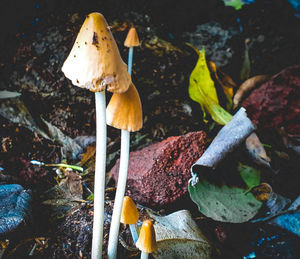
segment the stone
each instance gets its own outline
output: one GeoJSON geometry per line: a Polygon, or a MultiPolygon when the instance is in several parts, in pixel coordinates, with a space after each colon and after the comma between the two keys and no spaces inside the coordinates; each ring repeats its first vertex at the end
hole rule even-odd
{"type": "MultiPolygon", "coordinates": [[[[131,197],[137,203],[152,207],[161,207],[172,204],[178,201],[188,193],[187,189],[188,181],[191,176],[190,171],[191,165],[196,162],[205,150],[206,138],[206,134],[202,131],[192,132],[182,136],[174,136],[160,142],[156,143],[137,151],[130,153],[130,157],[127,184],[127,195],[131,197]]],[[[120,160],[118,160],[110,172],[112,177],[117,181],[120,160]]]]}
{"type": "Polygon", "coordinates": [[[271,130],[271,129],[284,127],[286,132],[292,135],[299,135],[300,133],[300,65],[294,65],[282,70],[282,71],[275,75],[269,80],[253,91],[245,100],[242,105],[247,111],[248,115],[256,126],[260,129],[271,130]]]}

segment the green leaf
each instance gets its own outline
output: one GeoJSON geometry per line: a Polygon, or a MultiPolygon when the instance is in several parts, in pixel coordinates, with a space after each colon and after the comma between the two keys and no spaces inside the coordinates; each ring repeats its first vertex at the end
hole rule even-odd
{"type": "MultiPolygon", "coordinates": [[[[260,181],[260,173],[254,169],[240,164],[239,169],[242,178],[247,186],[236,186],[220,185],[208,180],[203,174],[199,175],[199,182],[193,187],[190,181],[188,189],[191,199],[197,204],[200,212],[209,217],[217,221],[236,223],[246,222],[255,216],[262,205],[262,202],[258,201],[253,194],[249,191],[251,187],[258,185],[260,181]]],[[[212,174],[217,172],[209,172],[212,174]]]]}
{"type": "Polygon", "coordinates": [[[239,0],[224,0],[224,4],[227,6],[229,6],[233,7],[237,10],[241,9],[244,4],[243,1],[239,0]]]}
{"type": "Polygon", "coordinates": [[[206,111],[210,114],[213,120],[219,124],[224,125],[230,121],[233,116],[226,111],[220,106],[216,90],[214,84],[213,80],[211,79],[210,72],[207,65],[205,56],[205,52],[204,47],[201,51],[197,50],[195,51],[199,54],[199,58],[195,67],[190,76],[189,85],[189,90],[188,88],[190,98],[200,104],[203,112],[203,119],[206,123],[206,111]]]}
{"type": "Polygon", "coordinates": [[[238,168],[237,168],[240,173],[241,176],[244,181],[248,187],[250,189],[254,187],[259,185],[260,183],[260,172],[249,166],[239,163],[238,168]]]}

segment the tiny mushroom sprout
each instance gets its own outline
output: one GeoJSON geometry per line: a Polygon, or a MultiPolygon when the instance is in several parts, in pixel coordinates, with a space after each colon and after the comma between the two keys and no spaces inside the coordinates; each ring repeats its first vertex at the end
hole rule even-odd
{"type": "Polygon", "coordinates": [[[94,220],[93,227],[92,258],[102,258],[103,223],[104,219],[104,201],[105,179],[106,149],[106,114],[105,110],[106,106],[105,93],[105,88],[109,91],[119,93],[127,91],[131,83],[131,78],[127,70],[127,66],[122,60],[116,43],[105,19],[102,14],[94,12],[88,15],[85,20],[78,34],[72,49],[64,63],[62,69],[66,77],[70,79],[74,85],[81,87],[86,88],[95,93],[96,115],[96,161],[95,172],[94,195],[94,220]]]}
{"type": "MultiPolygon", "coordinates": [[[[114,205],[109,235],[108,248],[108,259],[115,259],[117,254],[117,247],[121,213],[127,178],[129,158],[130,138],[130,131],[137,131],[142,128],[143,121],[142,114],[142,107],[139,95],[133,83],[131,83],[129,89],[123,93],[114,93],[106,109],[107,124],[116,128],[121,129],[121,143],[120,162],[119,173],[114,205]]],[[[129,52],[129,63],[132,64],[132,53],[129,52]]],[[[130,75],[132,66],[128,65],[128,72],[130,75]]]]}
{"type": "Polygon", "coordinates": [[[139,214],[136,206],[132,200],[129,196],[125,196],[123,200],[123,204],[122,209],[120,222],[124,224],[129,224],[130,229],[131,233],[134,243],[136,243],[138,239],[138,236],[135,223],[136,224],[137,223],[139,216],[139,214]]]}
{"type": "Polygon", "coordinates": [[[152,222],[149,220],[145,220],[142,225],[140,232],[139,238],[136,244],[136,245],[141,251],[141,259],[147,259],[149,254],[154,252],[157,250],[157,246],[155,232],[152,222]]]}
{"type": "Polygon", "coordinates": [[[133,47],[139,46],[140,44],[138,36],[135,28],[133,27],[131,27],[127,35],[126,39],[124,43],[125,46],[129,48],[128,61],[128,71],[130,75],[132,70],[133,52],[133,47]]]}

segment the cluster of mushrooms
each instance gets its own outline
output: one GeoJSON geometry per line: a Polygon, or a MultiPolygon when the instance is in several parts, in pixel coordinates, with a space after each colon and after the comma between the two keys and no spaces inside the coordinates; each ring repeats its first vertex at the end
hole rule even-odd
{"type": "Polygon", "coordinates": [[[128,197],[126,197],[123,205],[128,170],[130,139],[130,132],[136,131],[141,129],[143,121],[142,116],[142,108],[139,95],[131,80],[132,61],[133,53],[133,47],[139,45],[138,37],[135,29],[131,28],[125,41],[124,45],[129,48],[128,67],[122,60],[116,43],[108,25],[103,15],[95,12],[88,15],[85,20],[80,30],[70,53],[63,65],[62,70],[67,78],[71,80],[73,85],[85,88],[95,93],[96,117],[96,158],[94,192],[94,213],[93,228],[92,251],[92,259],[102,258],[103,229],[104,217],[104,206],[106,151],[107,136],[106,125],[112,126],[121,130],[121,150],[119,175],[109,236],[108,249],[108,259],[116,258],[120,220],[125,224],[129,224],[132,232],[134,242],[138,248],[142,251],[141,258],[147,258],[149,253],[153,252],[157,249],[156,245],[154,228],[151,221],[147,220],[144,222],[138,238],[137,232],[134,226],[138,219],[138,212],[132,200],[128,197]],[[105,89],[113,93],[107,108],[106,106],[105,89]],[[130,216],[129,222],[127,216],[127,208],[130,216]]]}

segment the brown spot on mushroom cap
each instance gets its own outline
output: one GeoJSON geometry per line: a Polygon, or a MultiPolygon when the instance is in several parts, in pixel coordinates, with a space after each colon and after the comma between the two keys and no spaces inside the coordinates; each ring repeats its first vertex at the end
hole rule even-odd
{"type": "Polygon", "coordinates": [[[98,37],[96,32],[94,32],[92,40],[92,44],[94,45],[98,44],[98,37]]]}
{"type": "Polygon", "coordinates": [[[133,132],[133,131],[137,131],[141,129],[143,124],[142,111],[142,107],[139,95],[134,85],[132,83],[128,90],[124,93],[114,93],[108,105],[106,110],[107,124],[116,128],[125,130],[133,132]]]}
{"type": "Polygon", "coordinates": [[[127,70],[127,65],[122,60],[115,40],[107,41],[109,45],[103,44],[99,41],[102,37],[106,39],[113,37],[106,21],[102,14],[98,13],[90,13],[84,22],[79,32],[75,41],[79,45],[85,44],[84,49],[74,45],[68,57],[64,63],[62,69],[66,77],[70,79],[74,85],[87,88],[88,89],[95,92],[102,91],[106,89],[110,91],[119,93],[127,91],[131,83],[131,78],[127,70]],[[116,77],[111,76],[116,73],[116,77]],[[75,55],[77,59],[73,59],[75,55]]]}

